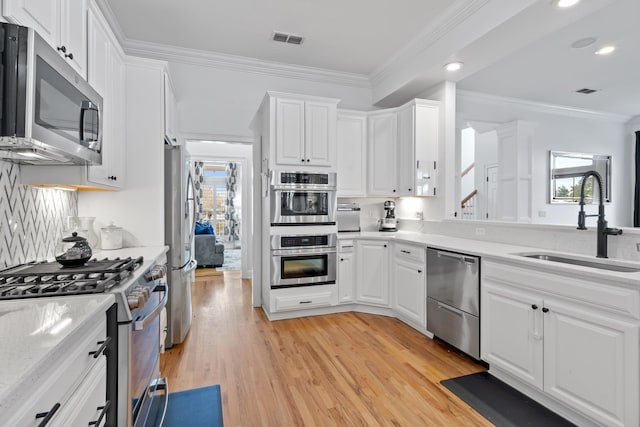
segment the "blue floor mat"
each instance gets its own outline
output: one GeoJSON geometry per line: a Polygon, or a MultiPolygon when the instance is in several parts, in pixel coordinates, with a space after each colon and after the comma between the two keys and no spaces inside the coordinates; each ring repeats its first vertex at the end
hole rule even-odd
{"type": "Polygon", "coordinates": [[[168,404],[166,416],[164,424],[165,427],[182,427],[191,426],[214,427],[223,427],[220,385],[199,388],[170,393],[168,399],[168,404]]]}

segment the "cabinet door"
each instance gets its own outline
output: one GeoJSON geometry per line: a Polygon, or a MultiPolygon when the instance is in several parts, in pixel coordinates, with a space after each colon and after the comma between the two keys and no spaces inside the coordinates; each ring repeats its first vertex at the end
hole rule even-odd
{"type": "Polygon", "coordinates": [[[60,35],[59,44],[65,48],[65,57],[70,64],[83,78],[87,79],[87,0],[60,0],[60,35]]]}
{"type": "Polygon", "coordinates": [[[105,153],[107,157],[107,180],[109,185],[120,188],[124,188],[126,181],[126,171],[125,140],[126,134],[125,123],[126,119],[125,104],[126,106],[125,98],[126,94],[125,81],[126,66],[123,58],[115,52],[115,48],[112,47],[112,53],[110,56],[109,67],[110,71],[109,75],[108,96],[111,102],[109,104],[110,108],[106,112],[105,125],[110,129],[111,135],[104,147],[105,153]]]}
{"type": "Polygon", "coordinates": [[[57,48],[59,39],[59,16],[60,0],[54,0],[46,1],[40,0],[3,0],[3,15],[12,21],[21,25],[34,28],[52,47],[57,48]]]}
{"type": "Polygon", "coordinates": [[[438,160],[439,150],[439,104],[434,101],[427,103],[427,100],[415,106],[414,143],[415,162],[410,167],[414,171],[415,187],[415,195],[420,196],[436,196],[437,177],[436,164],[438,160]]]}
{"type": "Polygon", "coordinates": [[[338,267],[337,272],[338,294],[339,292],[338,299],[339,303],[350,303],[354,301],[355,295],[355,270],[353,253],[344,253],[342,254],[338,254],[338,267]]]}
{"type": "Polygon", "coordinates": [[[165,74],[164,79],[164,108],[165,136],[169,139],[176,144],[177,140],[175,133],[175,98],[173,90],[171,83],[167,74],[165,74]]]}
{"type": "Polygon", "coordinates": [[[426,326],[425,308],[426,306],[426,293],[425,266],[417,263],[395,258],[392,277],[395,297],[394,300],[394,309],[400,316],[412,321],[422,327],[426,326]]]}
{"type": "Polygon", "coordinates": [[[544,327],[544,390],[551,395],[604,425],[640,425],[638,408],[639,393],[638,340],[638,326],[595,314],[592,307],[581,307],[574,304],[545,300],[544,327]]]}
{"type": "Polygon", "coordinates": [[[357,245],[357,300],[364,303],[388,306],[389,302],[389,290],[388,263],[389,253],[388,244],[383,241],[374,241],[360,240],[357,245]]]}
{"type": "Polygon", "coordinates": [[[276,101],[276,127],[275,131],[276,145],[276,163],[283,165],[299,165],[306,164],[306,160],[304,150],[305,126],[305,102],[301,100],[295,100],[278,98],[276,101]]]}
{"type": "Polygon", "coordinates": [[[365,114],[347,113],[339,113],[337,119],[337,189],[338,197],[355,196],[366,196],[366,138],[367,122],[365,114]]]}
{"type": "Polygon", "coordinates": [[[397,191],[399,196],[412,196],[415,192],[415,152],[414,148],[415,144],[415,119],[414,115],[415,107],[412,105],[397,112],[398,139],[397,143],[398,161],[397,173],[398,171],[397,182],[398,186],[397,191]]]}
{"type": "Polygon", "coordinates": [[[368,131],[368,185],[367,192],[369,196],[377,195],[386,196],[397,195],[396,184],[396,161],[397,119],[396,112],[391,113],[379,114],[369,116],[368,131]]]}
{"type": "Polygon", "coordinates": [[[305,139],[304,150],[306,162],[305,164],[311,166],[335,166],[336,146],[336,106],[333,104],[311,101],[305,101],[304,121],[305,127],[305,139]]]}
{"type": "Polygon", "coordinates": [[[482,284],[481,303],[481,358],[492,365],[497,367],[534,386],[542,389],[543,383],[542,299],[534,295],[519,290],[496,284],[485,279],[482,284]]]}

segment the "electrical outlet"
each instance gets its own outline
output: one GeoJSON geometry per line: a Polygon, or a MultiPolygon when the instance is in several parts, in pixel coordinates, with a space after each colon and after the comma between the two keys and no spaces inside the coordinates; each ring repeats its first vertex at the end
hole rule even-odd
{"type": "Polygon", "coordinates": [[[485,228],[480,227],[476,227],[478,228],[475,228],[475,234],[479,236],[487,234],[485,228]]]}
{"type": "Polygon", "coordinates": [[[636,243],[636,248],[639,253],[640,251],[640,243],[636,243]]]}
{"type": "Polygon", "coordinates": [[[538,212],[538,216],[541,217],[546,217],[547,211],[545,210],[539,210],[538,212]]]}

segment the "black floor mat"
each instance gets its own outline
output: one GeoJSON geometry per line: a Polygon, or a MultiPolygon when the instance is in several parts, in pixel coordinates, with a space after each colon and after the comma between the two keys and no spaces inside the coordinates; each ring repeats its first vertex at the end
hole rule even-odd
{"type": "Polygon", "coordinates": [[[524,426],[567,427],[575,425],[553,412],[486,372],[478,373],[441,381],[443,385],[498,427],[519,427],[524,426]]]}

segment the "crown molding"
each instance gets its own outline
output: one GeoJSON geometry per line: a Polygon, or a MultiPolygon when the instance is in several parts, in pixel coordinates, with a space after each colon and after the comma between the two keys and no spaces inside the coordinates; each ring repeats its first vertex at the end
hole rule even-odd
{"type": "Polygon", "coordinates": [[[457,27],[487,4],[491,0],[458,0],[435,22],[431,24],[403,48],[374,70],[370,75],[371,83],[375,86],[390,75],[395,71],[395,67],[401,61],[405,61],[413,59],[423,53],[439,40],[457,27]]]}
{"type": "Polygon", "coordinates": [[[106,0],[94,0],[94,2],[98,7],[103,16],[104,17],[121,47],[123,47],[126,38],[122,29],[117,19],[113,10],[109,4],[106,0]]]}
{"type": "Polygon", "coordinates": [[[595,119],[619,123],[626,123],[630,120],[631,116],[606,112],[584,109],[568,106],[545,103],[517,98],[505,97],[478,92],[463,90],[458,90],[455,96],[467,100],[492,105],[507,105],[524,108],[536,112],[568,116],[587,119],[595,119]]]}

